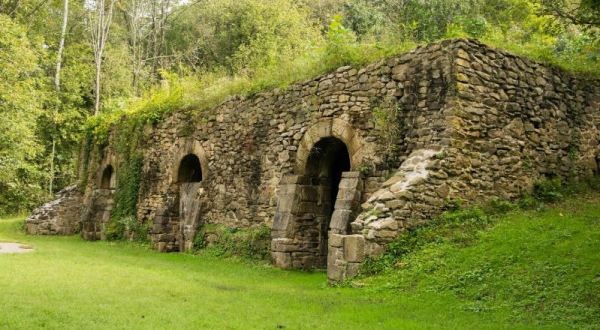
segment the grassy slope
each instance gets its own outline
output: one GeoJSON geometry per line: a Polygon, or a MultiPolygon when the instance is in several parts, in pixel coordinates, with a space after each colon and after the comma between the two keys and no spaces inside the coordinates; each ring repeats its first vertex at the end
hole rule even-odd
{"type": "Polygon", "coordinates": [[[558,208],[542,212],[521,212],[508,215],[491,230],[482,233],[475,243],[461,246],[447,242],[429,245],[405,258],[402,269],[361,281],[366,285],[362,288],[328,288],[324,274],[283,271],[266,266],[180,254],[161,254],[127,243],[85,242],[76,237],[31,237],[18,233],[19,219],[0,220],[0,240],[16,240],[34,245],[36,252],[24,255],[0,255],[0,328],[27,328],[38,327],[61,328],[275,328],[280,325],[289,329],[308,328],[525,328],[544,326],[561,329],[567,326],[593,328],[599,318],[600,300],[600,194],[569,199],[558,208]]]}
{"type": "Polygon", "coordinates": [[[454,242],[447,240],[431,243],[402,259],[398,268],[381,275],[361,280],[369,286],[381,291],[450,293],[461,299],[461,308],[483,314],[497,310],[510,310],[511,318],[540,326],[552,326],[600,329],[600,193],[589,192],[562,202],[543,211],[516,211],[502,217],[492,229],[480,232],[474,242],[458,239],[454,242]]]}

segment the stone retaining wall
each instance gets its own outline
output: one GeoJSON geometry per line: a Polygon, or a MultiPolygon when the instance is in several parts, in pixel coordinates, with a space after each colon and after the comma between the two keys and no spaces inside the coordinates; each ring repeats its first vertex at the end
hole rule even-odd
{"type": "Polygon", "coordinates": [[[600,152],[600,83],[596,80],[585,80],[551,67],[493,49],[474,41],[453,41],[451,54],[453,82],[444,109],[447,142],[413,152],[396,173],[362,207],[362,212],[352,224],[352,234],[337,236],[330,240],[328,271],[330,280],[339,280],[356,274],[364,257],[381,254],[386,245],[401,232],[424,223],[442,211],[446,200],[461,199],[469,203],[481,202],[492,197],[515,198],[532,190],[535,182],[548,178],[584,179],[598,172],[598,156],[600,152]]]}
{"type": "Polygon", "coordinates": [[[81,212],[82,202],[82,195],[77,186],[71,186],[62,190],[55,195],[56,199],[41,206],[33,211],[29,217],[25,220],[27,233],[35,235],[72,235],[80,231],[80,225],[79,221],[81,212]]]}
{"type": "MultiPolygon", "coordinates": [[[[322,139],[331,137],[344,143],[350,156],[350,170],[364,173],[365,195],[378,189],[383,177],[394,170],[412,149],[436,143],[445,129],[440,110],[444,104],[451,78],[451,67],[447,43],[430,46],[400,57],[376,63],[361,69],[343,67],[327,75],[293,85],[285,90],[276,90],[247,98],[234,97],[212,110],[200,113],[193,117],[179,113],[169,117],[154,127],[148,127],[142,147],[144,154],[144,165],[137,213],[140,221],[152,224],[152,238],[156,248],[166,251],[180,250],[182,234],[179,210],[180,199],[178,171],[182,158],[189,154],[197,155],[201,164],[203,191],[202,197],[203,213],[194,227],[207,223],[221,224],[231,227],[243,228],[263,224],[272,225],[277,205],[280,182],[284,175],[303,175],[313,146],[322,139]],[[406,75],[400,84],[394,77],[406,75]]],[[[111,142],[97,163],[111,164],[119,171],[119,160],[111,142]]],[[[102,168],[90,171],[88,195],[97,189],[98,176],[102,168]]]]}
{"type": "MultiPolygon", "coordinates": [[[[151,225],[151,238],[155,248],[162,251],[178,251],[191,248],[198,228],[208,223],[243,229],[264,224],[272,227],[274,264],[285,268],[318,268],[327,266],[330,280],[339,280],[357,273],[364,258],[381,254],[386,245],[403,231],[425,223],[441,212],[446,201],[459,198],[471,202],[481,202],[493,196],[512,198],[531,190],[535,181],[550,176],[582,178],[597,172],[600,83],[596,80],[584,80],[559,70],[496,50],[471,40],[447,40],[360,68],[343,67],[331,73],[291,85],[286,90],[275,90],[244,98],[233,97],[213,109],[192,114],[175,113],[154,126],[147,126],[139,149],[143,152],[144,162],[137,212],[138,221],[151,225]]],[[[109,166],[117,173],[125,160],[117,151],[113,132],[109,145],[92,153],[84,199],[83,236],[91,239],[100,238],[112,204],[111,190],[106,190],[103,178],[109,166]]]]}

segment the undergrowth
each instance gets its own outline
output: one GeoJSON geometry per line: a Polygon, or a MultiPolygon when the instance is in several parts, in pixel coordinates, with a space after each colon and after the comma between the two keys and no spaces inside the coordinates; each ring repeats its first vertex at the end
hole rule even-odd
{"type": "Polygon", "coordinates": [[[198,231],[193,247],[195,253],[223,257],[240,257],[253,260],[268,260],[270,256],[270,248],[271,234],[270,229],[267,225],[262,225],[258,227],[245,229],[231,228],[220,225],[206,224],[198,231]]]}
{"type": "Polygon", "coordinates": [[[117,173],[117,186],[113,197],[114,205],[110,217],[109,223],[106,229],[106,237],[110,240],[128,239],[143,242],[148,240],[149,224],[139,223],[136,216],[138,197],[141,181],[142,169],[144,162],[143,156],[138,149],[138,144],[140,141],[143,128],[141,122],[126,122],[121,125],[129,125],[127,129],[120,130],[116,132],[115,141],[115,148],[121,158],[117,173]]]}

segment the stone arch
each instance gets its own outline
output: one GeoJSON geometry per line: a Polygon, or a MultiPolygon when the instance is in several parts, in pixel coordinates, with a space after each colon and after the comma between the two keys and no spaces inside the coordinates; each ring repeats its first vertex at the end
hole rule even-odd
{"type": "Polygon", "coordinates": [[[175,155],[171,173],[172,183],[189,182],[197,182],[204,181],[209,177],[208,161],[204,150],[200,142],[195,140],[184,142],[178,149],[175,155]],[[189,170],[195,169],[196,176],[194,181],[191,177],[184,179],[186,173],[193,176],[193,172],[184,172],[180,173],[180,169],[189,170]],[[184,177],[180,178],[179,174],[184,174],[184,177]],[[200,176],[200,180],[198,180],[198,173],[200,176]]]}
{"type": "Polygon", "coordinates": [[[182,158],[179,165],[177,177],[177,183],[192,182],[202,182],[202,172],[201,163],[198,157],[195,154],[191,153],[182,158]]]}
{"type": "Polygon", "coordinates": [[[113,166],[109,164],[104,169],[101,176],[100,181],[100,188],[103,189],[115,189],[116,187],[116,182],[115,178],[116,176],[114,172],[113,166]]]}
{"type": "Polygon", "coordinates": [[[273,223],[271,249],[274,265],[284,268],[326,268],[330,233],[337,233],[346,227],[341,225],[353,214],[352,210],[355,206],[355,195],[360,193],[358,186],[359,174],[350,172],[361,164],[368,146],[364,145],[358,133],[345,121],[338,119],[326,119],[320,121],[306,131],[300,143],[296,160],[295,173],[282,178],[278,196],[278,204],[273,223]],[[335,227],[337,231],[331,231],[335,227]]]}
{"type": "Polygon", "coordinates": [[[205,199],[206,186],[209,175],[208,162],[205,152],[200,142],[189,139],[176,144],[170,174],[170,187],[164,214],[156,218],[155,223],[160,223],[160,228],[155,236],[155,242],[159,250],[167,252],[188,250],[192,248],[193,242],[198,229],[203,223],[202,217],[206,210],[205,199]]]}
{"type": "Polygon", "coordinates": [[[347,145],[339,139],[334,137],[326,137],[316,142],[312,148],[305,166],[305,175],[311,183],[323,186],[323,190],[329,190],[328,196],[324,196],[322,202],[327,208],[325,214],[332,214],[339,187],[343,172],[351,171],[351,160],[347,145]]]}
{"type": "Polygon", "coordinates": [[[117,178],[118,166],[114,166],[118,164],[117,159],[115,155],[109,152],[103,159],[100,165],[97,170],[96,175],[96,189],[110,189],[114,190],[118,185],[117,178]]]}
{"type": "Polygon", "coordinates": [[[347,122],[341,119],[336,118],[334,119],[327,119],[321,120],[312,126],[305,132],[299,145],[296,160],[296,166],[295,170],[296,174],[303,175],[306,173],[306,165],[311,153],[312,147],[321,140],[327,138],[335,138],[344,143],[348,150],[350,157],[350,168],[354,169],[362,163],[364,156],[364,144],[358,132],[347,122]]]}
{"type": "Polygon", "coordinates": [[[94,180],[95,184],[90,198],[85,201],[85,212],[80,219],[82,224],[81,233],[84,239],[90,240],[105,239],[106,229],[109,222],[111,213],[113,208],[115,191],[118,185],[118,180],[117,176],[118,168],[118,159],[113,153],[109,152],[104,156],[100,165],[96,170],[94,180]]]}

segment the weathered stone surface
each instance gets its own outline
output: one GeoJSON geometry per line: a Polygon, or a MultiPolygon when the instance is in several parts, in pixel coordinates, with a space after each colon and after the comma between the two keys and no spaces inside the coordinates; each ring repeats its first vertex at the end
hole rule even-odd
{"type": "Polygon", "coordinates": [[[56,194],[56,200],[49,202],[34,210],[30,216],[26,220],[26,227],[27,233],[37,235],[71,235],[80,231],[80,218],[82,203],[82,195],[77,186],[75,185],[65,188],[56,194]]]}
{"type": "Polygon", "coordinates": [[[344,249],[344,259],[348,262],[363,262],[365,255],[365,240],[364,236],[360,235],[348,235],[344,237],[343,241],[344,249]]]}
{"type": "MultiPolygon", "coordinates": [[[[327,257],[328,277],[335,281],[354,273],[359,262],[346,260],[345,245],[339,242],[358,234],[363,237],[366,255],[377,255],[402,231],[425,223],[440,213],[445,200],[460,198],[471,204],[494,197],[513,198],[532,189],[534,182],[549,176],[564,177],[584,177],[598,172],[600,109],[600,82],[573,76],[558,69],[517,57],[470,40],[449,40],[417,49],[404,55],[360,68],[341,68],[334,72],[289,86],[287,90],[274,90],[248,97],[233,97],[195,119],[177,112],[167,116],[165,120],[147,129],[140,147],[144,161],[137,213],[138,220],[152,224],[151,239],[159,251],[181,250],[181,240],[189,240],[193,231],[180,211],[181,196],[178,172],[183,156],[197,154],[201,167],[203,194],[197,196],[204,208],[197,214],[198,224],[212,223],[241,228],[265,224],[272,227],[274,264],[281,267],[323,267],[327,257]],[[329,168],[308,165],[311,159],[320,155],[322,141],[337,141],[347,149],[349,163],[337,188],[328,177],[329,168]],[[380,114],[391,114],[393,119],[382,124],[380,114]],[[190,127],[186,136],[182,127],[190,127]],[[276,240],[291,239],[284,244],[276,240]]],[[[111,136],[109,145],[92,153],[82,216],[83,236],[88,239],[100,239],[112,206],[111,191],[100,187],[102,169],[109,163],[119,170],[120,159],[111,136]]],[[[326,157],[330,165],[344,157],[326,157]]],[[[363,258],[356,252],[347,254],[354,260],[363,258]]]]}

